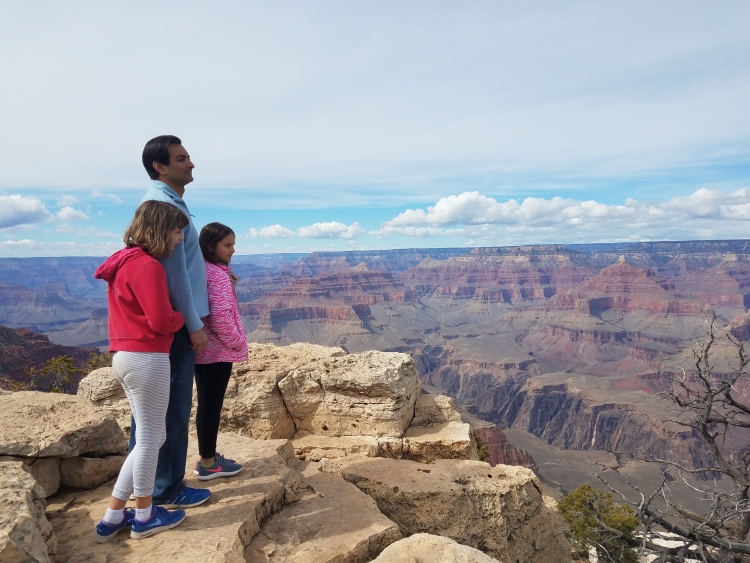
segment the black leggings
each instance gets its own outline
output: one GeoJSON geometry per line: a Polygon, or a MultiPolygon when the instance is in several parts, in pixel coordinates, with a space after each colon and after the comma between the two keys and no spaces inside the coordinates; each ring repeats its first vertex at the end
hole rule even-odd
{"type": "Polygon", "coordinates": [[[213,458],[216,453],[216,444],[221,412],[225,394],[232,368],[232,362],[218,362],[210,364],[195,364],[195,379],[198,397],[196,419],[196,426],[200,456],[205,459],[213,458]]]}

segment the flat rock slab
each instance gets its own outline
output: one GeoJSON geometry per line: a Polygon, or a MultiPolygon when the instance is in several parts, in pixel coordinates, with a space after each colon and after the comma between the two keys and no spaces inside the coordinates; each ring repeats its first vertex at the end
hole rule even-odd
{"type": "Polygon", "coordinates": [[[426,463],[432,462],[438,459],[477,459],[476,449],[470,431],[470,424],[459,422],[436,423],[426,426],[413,426],[407,429],[404,439],[404,457],[411,460],[426,463]]]}
{"type": "Polygon", "coordinates": [[[460,543],[477,548],[502,561],[517,563],[563,563],[569,560],[570,548],[564,536],[562,522],[558,515],[544,505],[539,479],[529,469],[512,466],[491,466],[480,461],[443,460],[427,465],[410,461],[379,458],[363,458],[342,467],[340,472],[344,478],[375,499],[380,510],[398,524],[403,535],[426,533],[448,537],[460,543]]]}
{"type": "Polygon", "coordinates": [[[331,459],[350,456],[377,457],[379,452],[378,439],[370,436],[347,436],[335,437],[314,435],[303,431],[294,436],[292,442],[296,456],[300,459],[314,461],[319,461],[324,457],[331,459]]]}
{"type": "Polygon", "coordinates": [[[338,476],[317,471],[317,464],[311,463],[303,473],[305,480],[311,487],[297,503],[288,505],[262,525],[260,534],[255,537],[249,547],[247,554],[249,563],[368,563],[388,545],[402,537],[397,525],[382,514],[372,499],[338,476]]]}
{"type": "Polygon", "coordinates": [[[420,533],[398,541],[387,547],[372,563],[419,563],[423,562],[438,563],[499,563],[497,559],[493,558],[474,548],[460,544],[446,537],[420,533]]]}
{"type": "MultiPolygon", "coordinates": [[[[94,527],[104,514],[114,480],[92,491],[63,494],[51,498],[47,511],[58,541],[57,563],[152,563],[156,561],[220,563],[245,561],[244,552],[252,537],[259,531],[261,523],[284,505],[300,485],[300,475],[288,467],[287,461],[294,458],[293,449],[287,440],[256,441],[242,436],[219,434],[218,448],[245,466],[241,473],[231,478],[200,482],[192,473],[196,457],[189,454],[186,472],[187,486],[211,489],[212,497],[205,505],[187,509],[187,518],[180,526],[143,540],[132,540],[127,532],[123,532],[114,540],[105,544],[96,544],[93,539],[94,527]]],[[[197,442],[193,439],[189,448],[190,453],[197,451],[197,442]]]]}
{"type": "Polygon", "coordinates": [[[63,394],[28,391],[0,395],[0,455],[31,457],[76,457],[83,454],[97,456],[121,452],[127,449],[127,441],[120,427],[111,414],[97,408],[87,398],[63,394]]]}

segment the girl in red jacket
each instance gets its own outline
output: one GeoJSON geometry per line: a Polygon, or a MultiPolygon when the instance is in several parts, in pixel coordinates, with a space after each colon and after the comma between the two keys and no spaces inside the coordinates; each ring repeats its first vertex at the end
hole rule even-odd
{"type": "Polygon", "coordinates": [[[229,264],[235,251],[235,234],[230,228],[220,223],[210,223],[201,230],[199,242],[205,263],[210,315],[202,319],[208,340],[207,347],[195,357],[195,379],[197,394],[196,428],[198,439],[200,459],[196,462],[195,473],[200,481],[235,475],[241,471],[242,466],[216,452],[216,443],[221,411],[233,363],[248,359],[248,345],[240,315],[234,284],[239,280],[231,271],[229,264]]]}
{"type": "Polygon", "coordinates": [[[183,316],[171,308],[164,269],[156,258],[167,258],[183,237],[182,231],[189,223],[188,218],[176,207],[161,201],[147,201],[139,206],[132,222],[124,234],[126,248],[115,253],[96,271],[95,277],[108,282],[109,333],[110,351],[115,353],[112,367],[126,393],[136,424],[136,445],[128,455],[117,479],[108,508],[102,521],[96,526],[95,540],[100,543],[111,541],[122,529],[131,529],[131,538],[140,539],[179,525],[185,517],[184,510],[168,511],[159,506],[152,507],[152,498],[158,454],[166,436],[165,417],[169,399],[170,371],[169,352],[174,332],[183,327],[183,316]],[[131,492],[136,496],[136,510],[124,509],[131,492]]]}

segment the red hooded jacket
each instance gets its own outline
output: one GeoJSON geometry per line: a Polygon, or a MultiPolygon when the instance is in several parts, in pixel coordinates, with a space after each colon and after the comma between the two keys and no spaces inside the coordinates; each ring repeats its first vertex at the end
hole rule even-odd
{"type": "Polygon", "coordinates": [[[122,249],[113,254],[97,270],[94,277],[108,282],[108,301],[109,315],[108,322],[110,351],[149,352],[168,353],[173,339],[174,332],[180,329],[184,323],[182,315],[171,308],[166,277],[162,264],[138,247],[122,249]]]}

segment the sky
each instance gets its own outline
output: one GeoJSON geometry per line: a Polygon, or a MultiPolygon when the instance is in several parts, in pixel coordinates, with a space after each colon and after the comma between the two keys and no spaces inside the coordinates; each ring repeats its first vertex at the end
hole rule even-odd
{"type": "Polygon", "coordinates": [[[52,2],[4,0],[0,14],[0,257],[106,255],[121,247],[121,236],[150,182],[140,160],[145,141],[160,134],[179,135],[197,168],[184,196],[198,229],[215,220],[236,231],[238,254],[324,250],[495,246],[553,243],[750,238],[750,3],[742,1],[544,2],[343,1],[233,2],[162,1],[52,2]]]}

